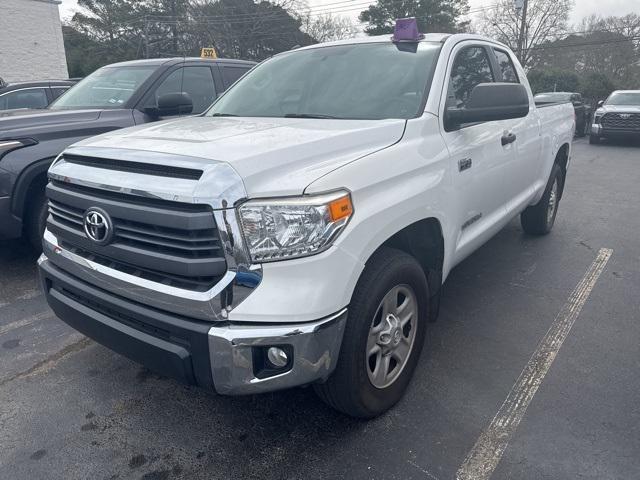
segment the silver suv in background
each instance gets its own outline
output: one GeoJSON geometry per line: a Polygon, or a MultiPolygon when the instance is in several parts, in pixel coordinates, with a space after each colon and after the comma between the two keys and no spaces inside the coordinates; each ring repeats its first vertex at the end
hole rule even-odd
{"type": "Polygon", "coordinates": [[[626,90],[615,91],[603,102],[599,102],[598,107],[595,113],[590,136],[590,144],[599,144],[603,138],[640,138],[640,90],[626,90]]]}

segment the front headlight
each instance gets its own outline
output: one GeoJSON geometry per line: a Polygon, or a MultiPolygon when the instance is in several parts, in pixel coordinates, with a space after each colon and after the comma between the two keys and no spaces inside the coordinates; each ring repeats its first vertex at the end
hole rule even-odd
{"type": "Polygon", "coordinates": [[[594,119],[593,123],[596,124],[600,124],[601,122],[602,116],[603,118],[604,112],[601,110],[597,110],[594,115],[594,119]]]}
{"type": "Polygon", "coordinates": [[[252,260],[256,262],[267,262],[306,256],[318,253],[329,247],[335,238],[346,225],[353,213],[350,193],[343,191],[321,195],[250,201],[239,207],[239,217],[252,260]]]}

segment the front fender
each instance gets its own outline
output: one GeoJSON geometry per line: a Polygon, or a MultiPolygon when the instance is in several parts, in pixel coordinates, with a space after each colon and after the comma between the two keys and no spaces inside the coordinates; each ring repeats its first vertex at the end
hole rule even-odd
{"type": "Polygon", "coordinates": [[[451,209],[447,200],[451,195],[452,184],[449,153],[439,132],[437,116],[428,116],[408,121],[404,137],[394,145],[353,162],[336,170],[316,181],[306,189],[306,193],[314,193],[339,188],[347,188],[352,192],[354,215],[346,229],[335,244],[364,264],[375,251],[391,237],[408,226],[421,220],[435,218],[441,225],[445,242],[445,255],[443,273],[445,277],[451,267],[449,252],[453,252],[453,246],[445,240],[454,238],[451,222],[445,213],[451,209]]]}

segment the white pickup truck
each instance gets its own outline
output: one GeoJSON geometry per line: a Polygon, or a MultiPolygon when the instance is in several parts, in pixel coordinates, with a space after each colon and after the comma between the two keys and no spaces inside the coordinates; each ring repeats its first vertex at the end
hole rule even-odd
{"type": "Polygon", "coordinates": [[[428,34],[418,39],[398,42],[386,36],[319,44],[276,55],[248,72],[203,115],[110,132],[72,145],[61,154],[49,170],[49,215],[39,267],[48,302],[58,317],[84,334],[158,372],[224,394],[251,394],[311,384],[328,404],[354,417],[375,417],[395,405],[407,387],[421,352],[428,322],[437,316],[441,287],[452,268],[519,214],[525,232],[539,236],[551,231],[564,187],[574,128],[573,107],[568,103],[537,109],[523,70],[509,48],[481,36],[428,34]]]}

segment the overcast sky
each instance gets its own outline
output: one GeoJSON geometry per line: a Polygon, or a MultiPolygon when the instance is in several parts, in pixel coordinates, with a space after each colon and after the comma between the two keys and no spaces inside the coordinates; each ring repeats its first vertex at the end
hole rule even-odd
{"type": "MultiPolygon", "coordinates": [[[[577,23],[584,17],[592,14],[596,14],[605,16],[614,15],[623,15],[629,13],[636,13],[640,14],[640,0],[576,0],[571,19],[571,23],[577,23]]],[[[362,8],[356,8],[351,11],[348,11],[350,7],[346,0],[336,6],[337,0],[307,0],[309,5],[313,7],[317,13],[323,5],[334,4],[326,9],[339,9],[343,11],[342,15],[349,16],[355,20],[362,8]]],[[[76,7],[77,0],[62,0],[61,11],[61,15],[63,19],[69,18],[76,7]]],[[[485,6],[494,4],[496,0],[469,0],[471,9],[477,9],[485,6]]],[[[351,2],[358,6],[363,5],[364,0],[351,0],[351,2]]]]}

